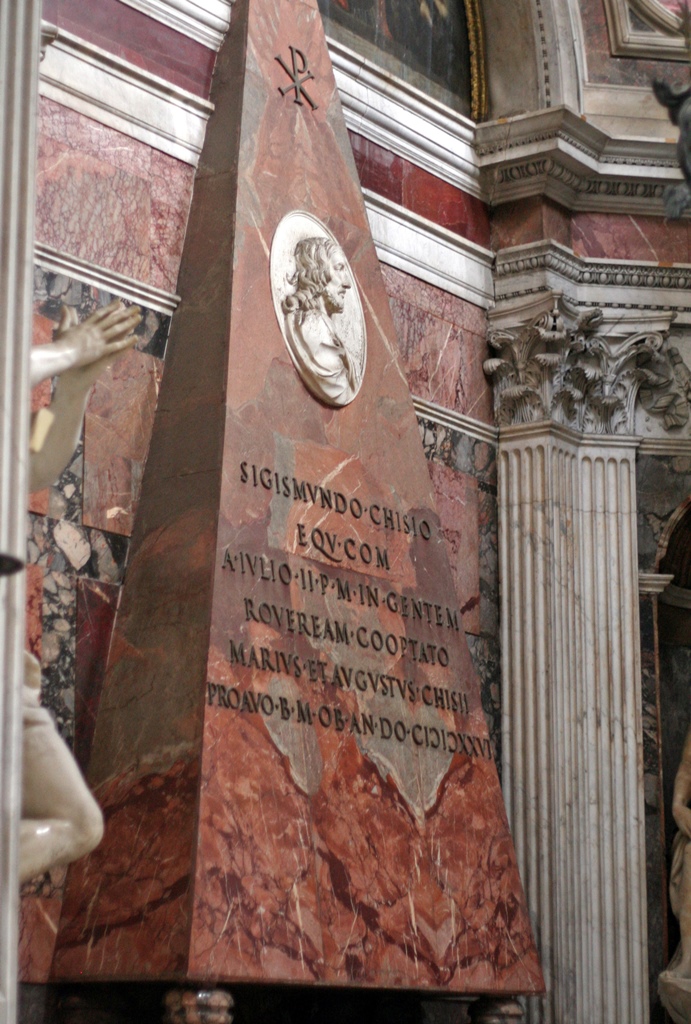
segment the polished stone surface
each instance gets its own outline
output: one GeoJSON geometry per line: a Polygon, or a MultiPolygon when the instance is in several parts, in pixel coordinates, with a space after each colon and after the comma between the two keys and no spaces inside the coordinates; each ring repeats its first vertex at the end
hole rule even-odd
{"type": "MultiPolygon", "coordinates": [[[[86,453],[81,442],[69,465],[54,485],[30,497],[27,552],[27,647],[42,663],[42,699],[83,770],[87,764],[116,606],[126,562],[131,518],[138,498],[141,470],[149,445],[152,417],[147,408],[150,379],[159,380],[170,318],[148,308],[137,330],[137,346],[101,378],[89,399],[86,418],[86,453]],[[132,487],[123,489],[119,472],[124,456],[130,457],[132,487]],[[114,451],[111,436],[117,436],[122,447],[114,451]]],[[[20,920],[20,973],[23,981],[45,982],[49,977],[64,885],[64,868],[23,887],[20,920]]],[[[34,274],[34,345],[50,344],[63,302],[68,304],[83,318],[112,297],[91,285],[36,267],[34,274]]],[[[49,379],[32,390],[32,411],[50,404],[52,387],[49,379]]]]}
{"type": "Polygon", "coordinates": [[[107,815],[104,846],[71,872],[54,965],[56,976],[262,980],[441,989],[458,992],[536,992],[542,983],[473,667],[456,610],[456,596],[413,409],[398,361],[394,332],[315,3],[236,3],[231,33],[218,65],[216,107],[197,181],[180,287],[185,300],[175,318],[123,593],[97,718],[89,775],[107,815]],[[328,409],[310,397],[294,368],[274,316],[267,257],[275,225],[292,209],[307,209],[325,223],[342,244],[362,296],[368,335],[368,367],[358,398],[340,410],[328,409]],[[289,45],[300,48],[315,78],[306,85],[315,105],[296,105],[278,91],[291,83],[274,56],[290,57],[289,45]],[[249,23],[246,78],[242,82],[245,16],[249,23]],[[239,140],[232,135],[241,101],[245,110],[239,140]]]}
{"type": "Polygon", "coordinates": [[[43,97],[39,107],[39,132],[36,220],[36,240],[108,269],[171,292],[175,290],[193,182],[194,171],[189,165],[43,97]]]}
{"type": "Polygon", "coordinates": [[[354,158],[362,186],[384,196],[411,211],[485,247],[489,247],[489,217],[487,205],[480,200],[354,132],[349,132],[354,158]]]}
{"type": "Polygon", "coordinates": [[[401,362],[411,391],[415,396],[489,424],[493,423],[491,388],[483,370],[483,360],[486,355],[486,321],[484,311],[479,307],[391,267],[382,266],[382,272],[390,303],[401,362]]]}
{"type": "Polygon", "coordinates": [[[66,30],[133,64],[157,75],[178,86],[203,97],[208,97],[215,56],[213,51],[134,8],[117,0],[99,0],[98,4],[84,0],[44,0],[42,18],[60,29],[66,30]]]}

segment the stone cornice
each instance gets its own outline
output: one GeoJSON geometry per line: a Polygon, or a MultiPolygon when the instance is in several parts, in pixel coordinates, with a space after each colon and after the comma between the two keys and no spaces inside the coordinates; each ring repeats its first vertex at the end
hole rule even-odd
{"type": "Polygon", "coordinates": [[[447,409],[427,400],[413,396],[413,402],[418,419],[428,420],[472,438],[489,444],[496,445],[498,440],[498,432],[497,428],[455,411],[447,409]]]}
{"type": "Polygon", "coordinates": [[[35,262],[44,268],[102,289],[119,298],[126,299],[151,309],[170,315],[175,311],[181,299],[178,295],[167,292],[77,257],[62,252],[42,243],[36,243],[34,249],[35,262]]]}
{"type": "Polygon", "coordinates": [[[663,214],[662,195],[666,184],[680,180],[674,144],[670,139],[615,137],[566,107],[561,106],[477,125],[331,39],[329,47],[348,128],[459,188],[496,206],[535,195],[545,195],[572,210],[600,210],[663,214]]]}
{"type": "Polygon", "coordinates": [[[638,576],[639,584],[639,593],[644,594],[662,594],[670,585],[674,578],[673,574],[643,573],[639,572],[638,576]]]}
{"type": "Polygon", "coordinates": [[[663,214],[662,197],[664,185],[680,179],[674,143],[662,140],[615,138],[565,107],[559,107],[479,125],[477,129],[476,147],[484,194],[494,206],[536,195],[545,195],[573,210],[619,210],[663,214]]]}
{"type": "Polygon", "coordinates": [[[40,94],[196,167],[202,147],[207,120],[213,108],[212,104],[175,85],[61,29],[47,51],[40,65],[40,94]]]}
{"type": "Polygon", "coordinates": [[[640,446],[640,439],[633,435],[600,435],[586,434],[565,425],[542,419],[531,423],[523,423],[500,427],[499,432],[499,441],[504,449],[512,443],[521,444],[527,440],[553,440],[576,447],[591,447],[636,449],[640,446]]]}
{"type": "Polygon", "coordinates": [[[212,49],[218,50],[229,25],[233,0],[120,0],[125,4],[212,49]]]}
{"type": "Polygon", "coordinates": [[[484,308],[488,308],[493,300],[492,268],[493,254],[488,250],[459,235],[366,189],[363,192],[374,243],[380,260],[385,263],[484,308]]]}
{"type": "Polygon", "coordinates": [[[512,316],[514,309],[555,291],[561,291],[572,304],[585,307],[598,306],[604,310],[608,319],[635,324],[643,316],[649,328],[657,315],[659,323],[656,329],[666,330],[674,319],[678,324],[691,323],[691,264],[664,265],[653,261],[635,261],[582,258],[563,245],[552,241],[541,241],[500,250],[496,255],[495,276],[496,309],[492,318],[499,321],[503,315],[512,316]]]}
{"type": "Polygon", "coordinates": [[[475,196],[481,196],[480,175],[473,147],[476,127],[472,121],[399,79],[330,37],[328,44],[331,58],[348,128],[440,178],[475,196]]]}
{"type": "Polygon", "coordinates": [[[640,453],[646,455],[671,456],[671,457],[680,456],[687,457],[691,456],[691,438],[657,437],[643,437],[640,446],[640,453]]]}

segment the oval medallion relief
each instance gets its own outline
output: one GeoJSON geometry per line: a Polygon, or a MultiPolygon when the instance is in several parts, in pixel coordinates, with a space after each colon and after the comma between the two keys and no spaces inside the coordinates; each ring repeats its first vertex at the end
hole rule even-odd
{"type": "Polygon", "coordinates": [[[305,385],[316,398],[331,406],[339,407],[347,405],[356,397],[363,380],[366,362],[366,333],[362,306],[356,281],[347,259],[333,234],[314,215],[298,210],[287,214],[279,223],[273,237],[270,258],[270,277],[274,308],[281,331],[292,360],[305,385]]]}

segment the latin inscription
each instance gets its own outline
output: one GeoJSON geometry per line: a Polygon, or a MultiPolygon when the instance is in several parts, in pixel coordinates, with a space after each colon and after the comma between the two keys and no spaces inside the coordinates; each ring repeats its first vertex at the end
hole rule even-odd
{"type": "Polygon", "coordinates": [[[297,502],[314,505],[324,511],[330,510],[356,521],[363,519],[377,529],[409,535],[429,541],[432,535],[432,528],[425,518],[421,520],[411,513],[402,513],[379,503],[364,504],[355,496],[348,497],[338,490],[305,480],[299,480],[287,474],[280,474],[269,467],[262,467],[243,461],[240,465],[240,482],[271,491],[278,496],[297,502]]]}
{"type": "Polygon", "coordinates": [[[226,546],[221,557],[222,572],[253,589],[242,597],[243,620],[248,625],[248,636],[229,636],[226,657],[232,667],[268,674],[272,680],[300,680],[314,688],[313,700],[256,691],[208,682],[208,705],[301,726],[333,730],[425,750],[492,759],[489,739],[433,724],[412,723],[395,711],[398,705],[469,716],[469,695],[450,680],[448,685],[437,685],[412,677],[372,668],[373,661],[434,667],[435,681],[451,664],[449,641],[462,630],[459,611],[426,595],[409,595],[387,582],[353,581],[352,572],[389,574],[391,565],[385,537],[395,533],[428,543],[434,531],[426,519],[316,483],[243,460],[239,466],[239,485],[268,491],[282,501],[342,517],[342,529],[333,529],[333,515],[318,526],[292,519],[292,556],[284,558],[226,546]],[[376,711],[346,711],[325,701],[326,695],[345,691],[378,701],[376,711]],[[284,638],[284,647],[249,640],[264,628],[284,638]],[[315,552],[330,563],[322,570],[296,563],[300,557],[315,558],[315,552]],[[292,648],[298,637],[320,650],[310,657],[292,648]],[[298,593],[309,603],[310,611],[294,607],[298,593]],[[392,714],[383,714],[382,699],[391,703],[392,714]],[[370,540],[362,540],[361,527],[364,520],[370,540]],[[401,619],[405,629],[384,627],[401,619]],[[323,608],[315,613],[315,599],[323,608]]]}
{"type": "Polygon", "coordinates": [[[463,753],[470,757],[492,760],[490,740],[463,732],[416,724],[410,726],[400,719],[395,720],[385,716],[363,713],[345,713],[340,708],[326,704],[314,706],[308,701],[292,701],[284,697],[274,698],[271,694],[246,691],[209,682],[207,696],[208,704],[253,714],[260,714],[266,718],[279,717],[284,721],[293,721],[297,725],[317,727],[364,736],[375,736],[386,742],[409,743],[414,747],[441,751],[452,754],[463,753]]]}

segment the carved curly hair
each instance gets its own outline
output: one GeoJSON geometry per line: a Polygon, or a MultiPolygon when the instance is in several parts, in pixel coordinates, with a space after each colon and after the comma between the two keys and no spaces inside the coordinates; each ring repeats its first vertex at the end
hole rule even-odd
{"type": "Polygon", "coordinates": [[[321,237],[313,237],[300,240],[296,245],[294,255],[296,270],[288,282],[296,290],[283,300],[282,307],[285,314],[296,311],[307,312],[317,307],[319,296],[323,293],[330,278],[329,259],[340,251],[340,247],[330,239],[321,237]]]}

